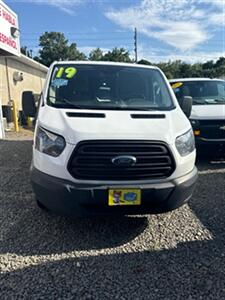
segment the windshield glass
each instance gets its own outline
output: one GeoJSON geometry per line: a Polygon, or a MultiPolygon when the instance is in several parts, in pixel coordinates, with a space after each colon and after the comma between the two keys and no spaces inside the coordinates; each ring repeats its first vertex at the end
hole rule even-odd
{"type": "Polygon", "coordinates": [[[48,105],[60,108],[76,108],[81,109],[85,108],[100,109],[116,109],[121,110],[125,109],[144,110],[168,110],[174,107],[172,100],[164,79],[158,70],[139,67],[100,65],[93,65],[62,64],[54,66],[49,86],[47,101],[48,105]]]}
{"type": "Polygon", "coordinates": [[[217,81],[211,80],[211,81],[207,80],[203,81],[192,81],[182,82],[182,81],[170,83],[174,91],[179,102],[181,102],[184,96],[191,96],[193,99],[193,105],[200,105],[221,104],[225,104],[225,82],[223,81],[217,81]]]}

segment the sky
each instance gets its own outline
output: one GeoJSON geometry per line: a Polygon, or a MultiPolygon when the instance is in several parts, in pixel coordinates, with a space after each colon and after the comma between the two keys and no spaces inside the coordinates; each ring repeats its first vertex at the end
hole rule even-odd
{"type": "Polygon", "coordinates": [[[115,47],[125,47],[133,58],[134,54],[134,28],[137,27],[138,59],[146,59],[152,62],[158,62],[179,59],[192,63],[213,60],[225,55],[225,0],[103,0],[5,0],[3,1],[18,14],[21,32],[21,45],[26,46],[37,53],[39,36],[46,31],[62,31],[70,42],[76,42],[79,50],[87,54],[93,49],[99,47],[105,52],[115,47]]]}

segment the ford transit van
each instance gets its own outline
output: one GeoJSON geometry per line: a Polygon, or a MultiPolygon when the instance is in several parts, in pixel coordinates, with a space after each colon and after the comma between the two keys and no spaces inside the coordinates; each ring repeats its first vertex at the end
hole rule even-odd
{"type": "MultiPolygon", "coordinates": [[[[169,211],[179,207],[185,203],[191,198],[197,177],[197,170],[195,166],[195,160],[196,154],[194,137],[191,125],[187,117],[191,114],[191,97],[185,97],[182,111],[170,86],[164,75],[158,68],[131,64],[104,62],[66,62],[56,62],[50,67],[46,82],[38,108],[33,150],[33,159],[31,169],[31,178],[38,205],[63,215],[76,215],[139,214],[160,213],[169,211]]],[[[29,110],[29,104],[24,103],[24,110],[29,110]]]]}
{"type": "Polygon", "coordinates": [[[196,140],[196,143],[200,150],[204,150],[208,151],[209,147],[213,146],[217,148],[221,146],[225,149],[225,81],[217,79],[195,78],[188,78],[184,79],[176,79],[169,81],[175,93],[178,100],[182,105],[183,98],[190,95],[193,99],[193,105],[191,114],[190,119],[191,124],[192,124],[196,140]]]}

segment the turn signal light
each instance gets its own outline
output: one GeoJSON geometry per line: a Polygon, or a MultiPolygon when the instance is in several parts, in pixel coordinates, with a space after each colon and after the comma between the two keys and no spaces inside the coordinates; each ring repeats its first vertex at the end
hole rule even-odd
{"type": "Polygon", "coordinates": [[[200,130],[194,130],[194,135],[196,136],[200,136],[200,132],[201,134],[200,130]]]}

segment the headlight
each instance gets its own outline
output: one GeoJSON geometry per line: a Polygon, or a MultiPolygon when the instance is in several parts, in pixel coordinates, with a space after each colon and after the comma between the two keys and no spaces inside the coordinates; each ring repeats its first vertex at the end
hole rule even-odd
{"type": "Polygon", "coordinates": [[[43,153],[47,154],[54,157],[58,157],[63,151],[66,145],[65,139],[63,137],[56,134],[54,134],[42,128],[38,127],[37,129],[35,141],[35,148],[39,151],[43,153]]]}
{"type": "Polygon", "coordinates": [[[180,155],[184,157],[185,156],[189,154],[194,151],[195,147],[195,140],[192,129],[191,131],[190,129],[188,132],[181,136],[177,137],[175,144],[178,151],[180,155]]]}

